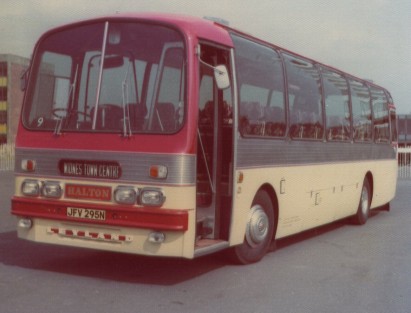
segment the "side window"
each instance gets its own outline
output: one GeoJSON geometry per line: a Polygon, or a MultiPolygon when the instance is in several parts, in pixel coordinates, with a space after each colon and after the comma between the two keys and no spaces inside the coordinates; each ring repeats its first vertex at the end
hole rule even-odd
{"type": "Polygon", "coordinates": [[[368,88],[362,83],[358,81],[350,79],[349,81],[351,92],[352,109],[353,119],[353,136],[355,141],[363,142],[372,140],[372,126],[371,111],[370,96],[368,88]]]}
{"type": "Polygon", "coordinates": [[[390,122],[391,142],[396,143],[398,143],[398,139],[399,133],[397,116],[396,111],[393,104],[394,102],[390,93],[386,91],[386,95],[388,100],[389,106],[391,105],[393,107],[389,108],[390,122]]]}
{"type": "Polygon", "coordinates": [[[389,120],[388,102],[383,90],[372,87],[370,89],[373,109],[374,119],[374,132],[375,142],[379,143],[380,142],[389,142],[390,139],[389,120]]]}
{"type": "Polygon", "coordinates": [[[349,100],[348,85],[344,77],[337,73],[326,69],[322,69],[323,84],[325,100],[326,128],[326,138],[330,141],[345,141],[350,140],[351,134],[349,100]]]}
{"type": "MultiPolygon", "coordinates": [[[[219,91],[222,95],[223,105],[222,111],[219,113],[222,117],[222,121],[224,125],[232,125],[233,122],[232,117],[232,106],[231,89],[229,88],[222,90],[218,90],[214,80],[214,71],[208,66],[204,64],[201,64],[200,71],[200,82],[199,105],[199,124],[201,125],[208,124],[214,128],[214,123],[215,111],[218,110],[218,105],[216,104],[219,100],[219,91]]],[[[214,66],[220,64],[224,64],[228,66],[229,57],[228,55],[228,51],[219,49],[205,44],[201,46],[202,53],[201,58],[205,63],[214,66]]]]}
{"type": "Polygon", "coordinates": [[[288,83],[290,118],[290,137],[296,139],[315,139],[319,140],[323,138],[324,129],[322,115],[321,86],[319,73],[315,65],[308,61],[285,54],[286,67],[288,83]]]}
{"type": "Polygon", "coordinates": [[[268,97],[269,90],[264,88],[246,84],[242,84],[240,88],[240,129],[243,135],[247,135],[264,136],[265,134],[264,109],[267,105],[268,97]]]}
{"type": "Polygon", "coordinates": [[[45,121],[50,120],[51,121],[66,116],[66,111],[68,107],[71,89],[70,87],[71,83],[70,78],[72,70],[72,60],[70,56],[66,55],[49,52],[45,52],[42,57],[42,62],[40,68],[33,101],[37,105],[36,108],[38,108],[36,112],[31,112],[30,121],[30,125],[38,128],[42,128],[46,125],[45,121]]]}
{"type": "MultiPolygon", "coordinates": [[[[200,86],[200,95],[199,108],[200,124],[209,123],[207,124],[213,125],[214,121],[214,103],[213,76],[209,73],[202,73],[202,76],[200,86]]],[[[209,68],[203,67],[202,68],[204,72],[209,71],[209,68]]]]}
{"type": "Polygon", "coordinates": [[[284,86],[282,62],[278,53],[270,48],[245,39],[237,36],[233,36],[233,40],[235,44],[236,64],[238,76],[239,96],[239,125],[242,136],[278,137],[284,137],[286,133],[286,120],[284,94],[284,86]]]}
{"type": "Polygon", "coordinates": [[[391,134],[391,141],[395,143],[399,142],[398,141],[398,136],[397,121],[396,114],[395,110],[390,110],[390,116],[391,134]]]}

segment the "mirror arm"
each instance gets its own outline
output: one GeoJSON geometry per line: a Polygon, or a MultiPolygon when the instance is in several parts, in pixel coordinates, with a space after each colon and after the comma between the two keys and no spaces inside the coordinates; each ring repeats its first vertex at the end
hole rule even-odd
{"type": "Polygon", "coordinates": [[[222,90],[228,88],[230,85],[227,69],[225,65],[220,65],[214,66],[206,62],[201,59],[201,46],[199,43],[196,47],[196,54],[198,57],[199,63],[207,67],[212,69],[214,72],[214,78],[218,89],[222,90]]]}
{"type": "Polygon", "coordinates": [[[224,74],[224,72],[218,69],[218,68],[207,63],[200,58],[200,55],[199,58],[199,62],[204,65],[212,69],[217,73],[220,75],[224,74]]]}

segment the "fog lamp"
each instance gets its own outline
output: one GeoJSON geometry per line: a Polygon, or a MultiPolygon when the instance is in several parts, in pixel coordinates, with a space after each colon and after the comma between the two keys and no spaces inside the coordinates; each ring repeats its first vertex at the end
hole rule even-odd
{"type": "Polygon", "coordinates": [[[27,218],[23,218],[19,219],[18,223],[18,227],[21,228],[26,229],[30,229],[32,226],[32,220],[27,218]]]}
{"type": "Polygon", "coordinates": [[[149,235],[148,240],[149,242],[154,243],[163,243],[165,240],[165,234],[161,232],[151,232],[149,235]]]}

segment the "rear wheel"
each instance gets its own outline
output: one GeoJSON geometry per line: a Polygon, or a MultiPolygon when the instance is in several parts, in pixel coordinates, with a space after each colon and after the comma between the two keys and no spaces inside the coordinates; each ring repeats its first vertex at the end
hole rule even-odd
{"type": "Polygon", "coordinates": [[[247,264],[256,262],[262,259],[269,249],[274,236],[274,212],[272,202],[267,192],[260,190],[256,195],[253,201],[249,214],[244,241],[241,245],[233,247],[230,252],[232,257],[236,263],[247,264]]]}
{"type": "Polygon", "coordinates": [[[362,225],[366,223],[368,219],[370,212],[371,196],[370,191],[370,187],[369,182],[367,178],[365,178],[362,189],[358,209],[356,214],[353,218],[353,222],[358,225],[362,225]]]}

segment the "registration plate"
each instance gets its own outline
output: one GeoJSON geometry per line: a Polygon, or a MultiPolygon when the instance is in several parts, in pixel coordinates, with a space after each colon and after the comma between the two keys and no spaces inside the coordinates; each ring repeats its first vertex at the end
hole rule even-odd
{"type": "Polygon", "coordinates": [[[103,210],[88,209],[84,208],[80,208],[68,207],[67,210],[67,217],[68,217],[93,220],[99,220],[104,221],[106,218],[106,212],[103,210]]]}

